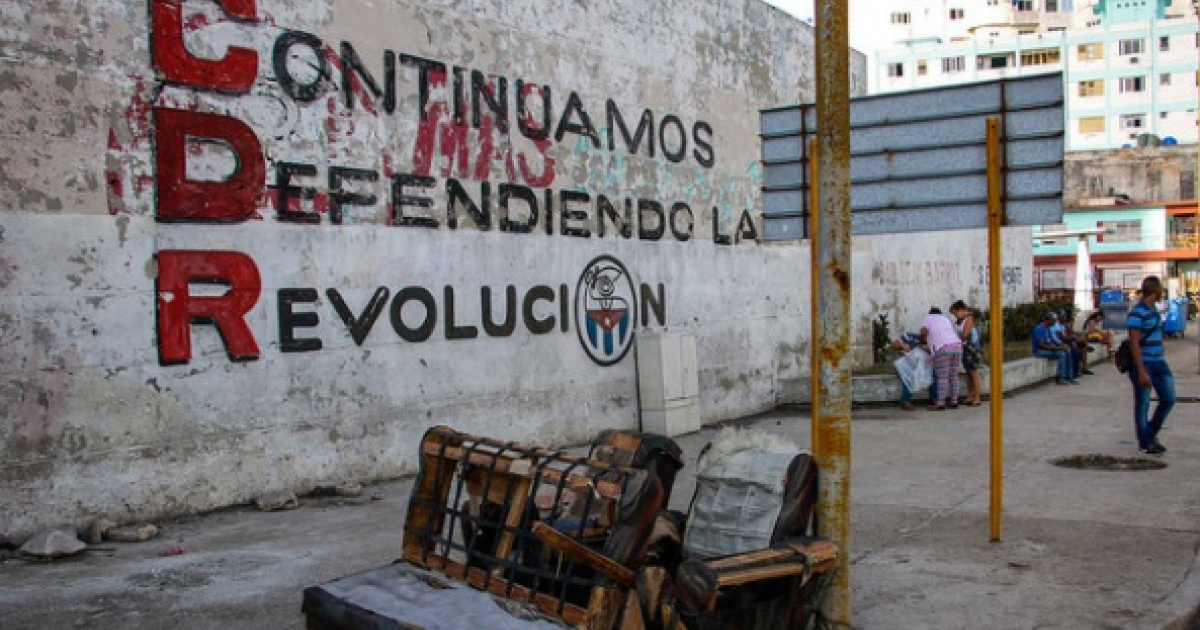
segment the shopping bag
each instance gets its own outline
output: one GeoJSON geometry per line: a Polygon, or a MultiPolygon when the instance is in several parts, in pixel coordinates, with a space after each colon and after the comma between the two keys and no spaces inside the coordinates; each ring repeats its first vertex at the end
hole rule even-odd
{"type": "Polygon", "coordinates": [[[933,377],[932,360],[928,352],[921,348],[915,348],[898,359],[894,363],[894,367],[907,388],[913,393],[925,390],[931,385],[933,377]]]}

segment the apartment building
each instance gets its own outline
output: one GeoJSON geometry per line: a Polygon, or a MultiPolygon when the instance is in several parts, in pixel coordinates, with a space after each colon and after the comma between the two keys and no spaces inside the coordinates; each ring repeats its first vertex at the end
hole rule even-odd
{"type": "Polygon", "coordinates": [[[896,45],[876,53],[874,89],[880,93],[1050,72],[1063,72],[1067,97],[1067,151],[1098,150],[1161,144],[1191,144],[1197,142],[1198,39],[1196,18],[1188,0],[1095,0],[1091,2],[1064,0],[924,0],[913,2],[890,1],[875,17],[877,31],[896,45]]]}

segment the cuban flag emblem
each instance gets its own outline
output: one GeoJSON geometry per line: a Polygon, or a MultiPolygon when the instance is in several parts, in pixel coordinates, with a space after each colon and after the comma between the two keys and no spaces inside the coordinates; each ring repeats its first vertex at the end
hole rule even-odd
{"type": "Polygon", "coordinates": [[[581,343],[590,357],[599,365],[611,365],[621,360],[633,344],[636,305],[632,282],[628,273],[620,262],[609,256],[601,256],[590,263],[581,276],[576,296],[576,321],[581,343]]]}

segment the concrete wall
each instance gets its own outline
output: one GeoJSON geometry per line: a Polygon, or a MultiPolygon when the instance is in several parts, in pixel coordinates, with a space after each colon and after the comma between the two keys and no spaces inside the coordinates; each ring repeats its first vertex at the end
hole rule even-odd
{"type": "MultiPolygon", "coordinates": [[[[697,335],[702,420],[713,421],[764,411],[776,405],[779,381],[807,370],[807,248],[757,245],[758,109],[811,98],[812,31],[757,0],[579,3],[326,0],[117,0],[21,1],[0,11],[0,131],[6,139],[0,174],[0,532],[15,534],[103,514],[121,520],[185,513],[244,501],[272,489],[302,490],[329,480],[385,478],[414,471],[415,443],[423,429],[440,422],[482,434],[552,443],[582,442],[602,428],[637,424],[636,358],[626,350],[639,329],[670,329],[697,335]]],[[[869,320],[882,308],[910,314],[962,294],[977,299],[982,235],[864,239],[856,244],[856,330],[869,355],[869,320]]],[[[1028,232],[1012,237],[1010,296],[1028,299],[1028,232]]],[[[866,64],[856,55],[852,87],[862,92],[866,64]]]]}
{"type": "Polygon", "coordinates": [[[1181,184],[1185,180],[1194,182],[1197,158],[1195,145],[1166,147],[1149,147],[1100,151],[1081,151],[1067,153],[1064,168],[1064,204],[1073,205],[1090,198],[1107,197],[1114,193],[1127,195],[1132,202],[1171,201],[1195,197],[1195,185],[1189,191],[1181,184]]]}

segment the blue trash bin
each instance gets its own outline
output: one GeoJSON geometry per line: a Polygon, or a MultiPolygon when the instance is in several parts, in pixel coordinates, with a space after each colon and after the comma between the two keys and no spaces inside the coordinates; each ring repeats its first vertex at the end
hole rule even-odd
{"type": "Polygon", "coordinates": [[[1170,337],[1182,337],[1185,335],[1187,320],[1187,310],[1189,302],[1187,298],[1174,298],[1169,301],[1169,308],[1163,326],[1163,334],[1170,337]]]}
{"type": "Polygon", "coordinates": [[[1126,302],[1123,290],[1119,288],[1104,288],[1100,290],[1099,302],[1101,305],[1122,303],[1126,302]]]}

